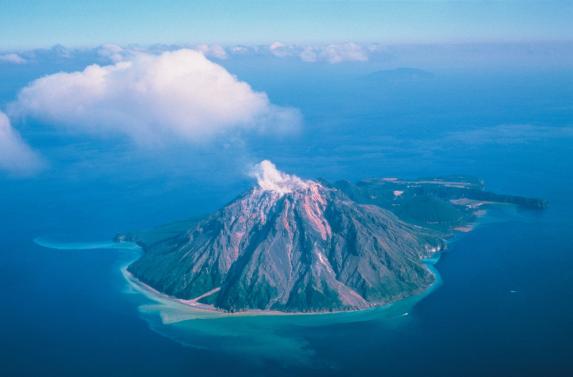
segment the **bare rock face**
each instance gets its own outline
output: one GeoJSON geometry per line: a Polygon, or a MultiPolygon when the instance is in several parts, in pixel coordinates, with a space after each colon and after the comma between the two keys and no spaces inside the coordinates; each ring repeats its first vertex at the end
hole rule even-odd
{"type": "Polygon", "coordinates": [[[197,222],[177,235],[144,246],[145,251],[142,257],[129,266],[129,271],[139,280],[161,292],[182,299],[196,299],[226,311],[238,311],[255,309],[294,312],[314,312],[359,309],[385,304],[422,291],[432,283],[434,278],[421,260],[443,247],[443,241],[425,229],[403,222],[390,212],[377,206],[358,204],[338,189],[316,181],[306,180],[277,171],[272,163],[264,161],[256,167],[257,186],[215,213],[197,222]]]}

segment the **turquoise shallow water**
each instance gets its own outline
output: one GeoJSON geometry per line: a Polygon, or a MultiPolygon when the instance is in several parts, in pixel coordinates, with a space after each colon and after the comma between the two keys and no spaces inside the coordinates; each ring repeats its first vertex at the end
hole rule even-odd
{"type": "MultiPolygon", "coordinates": [[[[478,226],[474,232],[457,236],[434,266],[442,277],[434,287],[423,294],[387,307],[366,311],[323,315],[231,317],[211,319],[197,319],[179,306],[143,295],[127,283],[119,271],[138,255],[127,243],[124,250],[95,248],[99,243],[42,242],[53,249],[40,248],[34,251],[69,267],[89,264],[90,269],[103,269],[88,277],[103,279],[91,284],[102,297],[98,305],[79,309],[79,317],[102,316],[102,305],[109,305],[109,299],[120,303],[122,315],[105,315],[118,322],[106,323],[101,338],[106,345],[110,330],[129,336],[122,340],[134,348],[117,352],[127,359],[117,364],[125,371],[137,358],[142,346],[133,344],[134,333],[128,328],[143,321],[137,332],[147,329],[159,337],[146,339],[146,347],[156,348],[160,338],[178,346],[169,355],[155,354],[157,368],[164,368],[167,359],[176,370],[167,369],[170,375],[183,375],[195,367],[207,374],[229,372],[227,365],[232,364],[237,375],[254,372],[264,376],[269,367],[277,374],[327,375],[376,374],[385,369],[391,375],[418,375],[428,367],[431,375],[455,375],[466,370],[468,364],[480,370],[473,375],[509,373],[524,366],[558,372],[567,367],[566,359],[558,359],[556,352],[568,345],[567,320],[562,321],[568,310],[555,290],[567,293],[570,286],[566,285],[570,240],[563,242],[565,224],[560,224],[556,211],[550,210],[541,217],[530,214],[503,214],[478,226]],[[523,363],[520,355],[534,351],[537,356],[523,363]],[[495,366],[483,365],[483,358],[499,360],[495,366]],[[541,304],[548,301],[562,307],[563,312],[541,304]],[[424,361],[423,365],[407,362],[409,356],[424,361]],[[497,339],[496,348],[491,348],[490,339],[497,339]],[[452,354],[463,359],[454,361],[452,354]],[[559,360],[562,364],[557,368],[554,363],[559,360]],[[378,358],[384,365],[373,363],[378,358]],[[540,271],[552,274],[539,276],[540,271]],[[183,359],[176,359],[180,351],[183,359]]],[[[95,295],[82,288],[79,293],[93,300],[95,295]]],[[[68,312],[75,301],[72,296],[65,304],[68,312]]],[[[69,295],[69,288],[61,288],[61,294],[69,295]]],[[[76,276],[75,282],[86,283],[76,276]]],[[[71,270],[63,269],[70,278],[71,270]]],[[[111,367],[102,366],[100,372],[111,367]]]]}
{"type": "MultiPolygon", "coordinates": [[[[356,79],[362,74],[377,69],[373,65],[303,68],[284,65],[255,66],[228,62],[229,68],[256,87],[267,92],[274,103],[296,106],[304,113],[306,122],[300,134],[282,138],[259,136],[211,150],[184,146],[150,153],[135,150],[120,141],[64,136],[44,125],[28,124],[19,129],[34,147],[42,148],[51,165],[48,171],[30,179],[0,178],[0,374],[8,376],[310,376],[566,376],[572,374],[573,262],[573,199],[573,141],[562,130],[571,126],[573,97],[571,72],[469,69],[456,72],[438,71],[434,80],[385,86],[356,79]],[[449,174],[468,174],[484,178],[489,188],[496,192],[543,197],[551,206],[542,213],[511,213],[459,237],[435,264],[443,280],[441,286],[413,306],[363,313],[347,313],[335,321],[327,317],[277,317],[225,318],[212,321],[162,321],[162,310],[155,302],[128,289],[120,269],[137,255],[135,250],[108,250],[109,243],[97,244],[98,249],[76,250],[84,240],[109,240],[118,232],[148,228],[174,220],[200,215],[220,207],[252,184],[239,169],[245,161],[256,161],[268,157],[282,169],[306,177],[322,177],[330,180],[385,176],[416,177],[449,174]],[[32,242],[37,238],[78,243],[68,250],[47,249],[32,242]],[[509,124],[534,126],[514,129],[510,138],[502,126],[509,124]]],[[[39,65],[1,70],[3,100],[10,101],[21,84],[41,74],[39,65]]]]}
{"type": "Polygon", "coordinates": [[[129,243],[118,243],[111,241],[89,242],[62,242],[52,241],[48,239],[39,237],[33,240],[36,245],[44,247],[49,249],[62,250],[96,250],[107,249],[116,250],[139,250],[139,246],[129,243]]]}
{"type": "MultiPolygon", "coordinates": [[[[168,298],[143,289],[131,282],[125,271],[130,259],[119,266],[125,280],[122,292],[138,303],[137,310],[152,330],[177,342],[186,347],[224,353],[234,356],[243,355],[254,360],[274,360],[289,364],[300,365],[309,365],[313,363],[314,351],[302,335],[306,329],[363,322],[377,321],[389,326],[396,326],[405,321],[416,304],[436,290],[442,283],[441,277],[434,265],[439,262],[440,254],[426,260],[426,264],[436,278],[435,282],[422,293],[386,306],[360,311],[334,313],[273,315],[252,313],[240,315],[228,315],[192,309],[185,305],[168,298]]],[[[113,250],[138,258],[140,251],[139,247],[133,243],[93,242],[64,242],[41,238],[35,238],[34,243],[42,247],[53,250],[76,251],[113,250]]]]}

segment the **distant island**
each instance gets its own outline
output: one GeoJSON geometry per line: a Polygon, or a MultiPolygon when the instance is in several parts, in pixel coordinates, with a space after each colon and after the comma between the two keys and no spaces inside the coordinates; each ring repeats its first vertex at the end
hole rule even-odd
{"type": "Polygon", "coordinates": [[[488,206],[505,203],[532,209],[543,209],[546,204],[541,200],[486,192],[482,181],[465,177],[432,178],[413,180],[390,178],[371,179],[354,183],[342,181],[331,184],[322,180],[306,180],[280,172],[270,161],[263,161],[255,168],[256,186],[216,212],[204,218],[169,224],[150,231],[119,234],[115,242],[136,242],[143,250],[143,255],[127,267],[128,278],[135,284],[198,309],[231,312],[255,311],[297,313],[331,312],[363,309],[387,304],[423,292],[436,280],[426,261],[447,247],[445,240],[457,231],[468,231],[488,206]]]}

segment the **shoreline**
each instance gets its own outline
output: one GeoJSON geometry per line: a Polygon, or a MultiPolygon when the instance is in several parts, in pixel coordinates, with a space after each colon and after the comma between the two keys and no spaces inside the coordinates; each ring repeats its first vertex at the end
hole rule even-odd
{"type": "MultiPolygon", "coordinates": [[[[206,295],[210,295],[220,288],[218,287],[194,299],[182,299],[167,295],[142,282],[130,273],[127,268],[135,259],[126,264],[121,270],[122,275],[131,287],[151,300],[162,303],[163,302],[180,305],[180,308],[193,313],[208,315],[215,318],[270,316],[314,316],[337,315],[385,310],[391,307],[409,300],[421,300],[438,288],[442,283],[441,275],[435,266],[439,261],[443,253],[447,250],[447,246],[429,257],[421,259],[425,267],[434,277],[434,281],[427,286],[409,295],[398,298],[388,303],[370,306],[365,308],[342,310],[306,312],[288,312],[273,310],[248,310],[232,312],[219,309],[212,305],[199,303],[198,300],[206,295]]],[[[452,229],[453,233],[450,237],[444,239],[447,245],[454,243],[462,235],[472,232],[482,224],[489,213],[483,206],[495,203],[483,202],[478,206],[479,210],[475,211],[476,219],[472,222],[452,229]]],[[[129,241],[124,243],[134,244],[137,249],[142,250],[139,245],[129,241]]]]}
{"type": "MultiPolygon", "coordinates": [[[[233,312],[225,311],[210,305],[197,302],[198,298],[192,299],[181,299],[167,295],[142,282],[131,274],[128,270],[129,265],[138,259],[143,250],[139,245],[133,242],[95,242],[71,243],[51,242],[43,238],[38,237],[33,240],[38,246],[59,250],[94,250],[98,249],[121,250],[132,252],[137,252],[136,256],[121,265],[120,272],[130,288],[149,299],[163,305],[177,305],[177,309],[199,316],[193,319],[207,319],[241,317],[274,316],[284,317],[291,316],[315,316],[338,315],[362,313],[370,313],[381,310],[386,310],[398,304],[413,300],[417,301],[423,299],[441,285],[441,277],[435,266],[445,249],[435,253],[431,257],[422,259],[424,265],[434,278],[433,282],[427,286],[418,290],[411,294],[394,300],[390,302],[378,305],[374,304],[368,307],[355,309],[314,312],[286,312],[274,310],[249,310],[233,312]]],[[[446,240],[448,244],[456,239],[446,240]]]]}
{"type": "Polygon", "coordinates": [[[342,310],[306,312],[288,312],[273,310],[248,310],[233,312],[226,311],[219,309],[212,305],[204,304],[197,302],[196,299],[181,299],[165,294],[142,282],[134,276],[128,271],[128,267],[135,259],[130,261],[121,268],[122,275],[131,288],[132,288],[149,299],[161,303],[167,302],[167,303],[180,305],[180,309],[184,309],[192,313],[210,315],[212,319],[218,318],[241,317],[274,316],[314,316],[337,315],[366,312],[370,312],[378,310],[384,310],[407,300],[422,299],[432,292],[441,285],[442,281],[440,274],[434,266],[440,259],[442,251],[436,253],[431,257],[422,259],[425,266],[435,279],[432,283],[410,295],[399,298],[391,302],[383,304],[370,306],[365,308],[342,310]]]}
{"type": "MultiPolygon", "coordinates": [[[[120,267],[120,272],[130,288],[149,299],[163,305],[173,304],[177,305],[179,309],[189,313],[200,315],[194,319],[207,319],[241,317],[274,316],[316,316],[339,315],[371,312],[381,310],[386,310],[398,304],[413,300],[418,301],[424,298],[438,288],[442,283],[441,275],[435,266],[439,261],[446,248],[434,253],[431,257],[423,258],[422,261],[425,267],[434,277],[434,281],[426,287],[416,290],[412,294],[398,298],[390,302],[378,305],[374,304],[368,307],[362,308],[343,310],[304,312],[287,312],[275,310],[248,310],[231,312],[219,309],[212,305],[204,304],[197,302],[201,297],[215,292],[216,288],[194,299],[182,299],[167,295],[142,282],[134,276],[128,270],[129,265],[139,258],[139,253],[143,252],[142,248],[137,243],[129,241],[116,242],[67,243],[50,242],[42,238],[38,237],[33,240],[37,245],[48,248],[62,250],[88,250],[101,249],[134,251],[138,252],[136,257],[128,261],[120,267]]],[[[466,225],[469,229],[454,229],[454,235],[445,239],[446,245],[454,243],[460,235],[473,231],[480,226],[484,217],[485,213],[476,221],[466,225]]]]}

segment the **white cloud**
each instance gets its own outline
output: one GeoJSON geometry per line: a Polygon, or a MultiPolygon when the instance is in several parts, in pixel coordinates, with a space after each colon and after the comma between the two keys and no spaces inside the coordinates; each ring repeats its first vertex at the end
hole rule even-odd
{"type": "Polygon", "coordinates": [[[253,47],[249,46],[240,45],[236,45],[229,48],[231,54],[236,55],[243,55],[247,54],[253,50],[253,47]]]}
{"type": "Polygon", "coordinates": [[[60,58],[69,59],[73,57],[75,52],[74,49],[58,44],[53,46],[50,50],[54,55],[60,57],[60,58]]]}
{"type": "Polygon", "coordinates": [[[195,49],[201,52],[206,56],[208,57],[212,57],[218,59],[225,59],[227,58],[227,54],[225,50],[222,46],[215,44],[200,44],[195,47],[195,49]]]}
{"type": "Polygon", "coordinates": [[[195,142],[205,141],[224,133],[252,130],[287,130],[301,122],[298,111],[273,105],[265,93],[255,91],[246,83],[239,80],[221,66],[210,61],[200,52],[185,49],[156,55],[139,53],[127,60],[106,66],[92,65],[81,71],[69,73],[59,73],[40,78],[21,90],[15,103],[9,109],[16,115],[30,116],[51,124],[80,132],[106,134],[113,133],[125,135],[143,144],[153,144],[174,138],[195,142]]]}
{"type": "Polygon", "coordinates": [[[30,173],[41,167],[41,162],[38,157],[21,138],[17,132],[13,128],[9,119],[4,113],[0,111],[0,170],[7,171],[13,173],[30,173]]]}
{"type": "Polygon", "coordinates": [[[132,60],[137,54],[158,54],[170,51],[176,51],[184,48],[188,48],[200,52],[207,57],[222,60],[229,58],[227,52],[221,45],[215,44],[203,44],[191,45],[185,47],[181,46],[164,45],[142,46],[132,45],[124,47],[114,44],[105,44],[98,47],[96,51],[99,56],[112,62],[115,63],[127,60],[132,60]]]}
{"type": "Polygon", "coordinates": [[[368,60],[368,53],[366,49],[359,45],[355,43],[345,43],[341,44],[331,44],[323,47],[319,53],[319,56],[324,60],[332,64],[344,62],[363,62],[368,60]]]}
{"type": "Polygon", "coordinates": [[[356,43],[341,43],[322,45],[308,45],[304,46],[296,45],[289,45],[278,42],[273,42],[268,48],[270,52],[273,56],[281,58],[292,57],[296,57],[305,62],[313,63],[318,62],[326,62],[331,64],[335,64],[345,62],[361,62],[368,61],[369,57],[370,49],[356,43]]]}
{"type": "Polygon", "coordinates": [[[15,53],[9,53],[7,54],[0,55],[0,61],[3,62],[11,63],[16,64],[24,64],[28,61],[21,56],[15,53]]]}
{"type": "Polygon", "coordinates": [[[319,59],[319,54],[317,51],[317,49],[309,46],[307,46],[300,52],[299,56],[302,61],[312,63],[317,62],[319,59]]]}
{"type": "Polygon", "coordinates": [[[97,54],[104,58],[111,60],[113,62],[118,62],[126,59],[126,50],[119,45],[111,44],[104,44],[97,49],[97,54]]]}
{"type": "Polygon", "coordinates": [[[271,53],[273,55],[280,58],[289,57],[293,55],[294,51],[294,46],[290,46],[280,42],[274,42],[269,45],[269,50],[271,53]]]}

